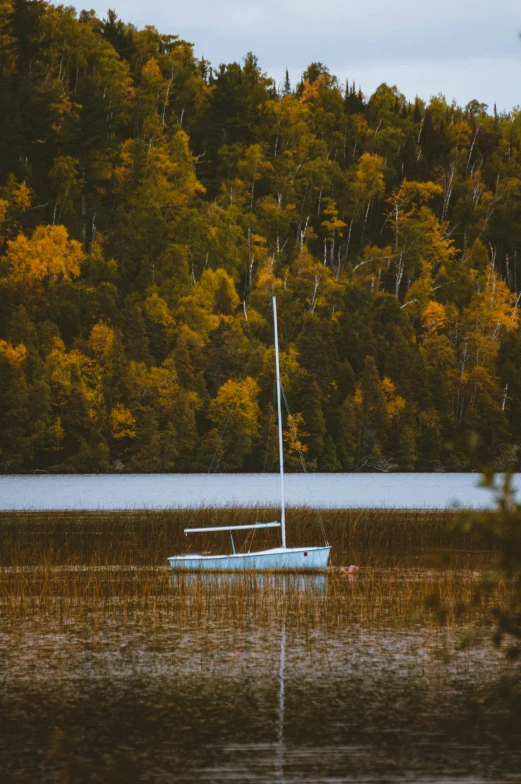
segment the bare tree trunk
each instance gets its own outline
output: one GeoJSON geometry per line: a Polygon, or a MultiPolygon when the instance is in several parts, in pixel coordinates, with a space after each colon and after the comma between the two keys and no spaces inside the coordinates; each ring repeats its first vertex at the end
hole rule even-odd
{"type": "Polygon", "coordinates": [[[480,125],[478,125],[475,132],[471,145],[469,152],[467,163],[467,170],[469,166],[472,154],[478,134],[480,129],[480,125]]]}
{"type": "Polygon", "coordinates": [[[403,250],[402,250],[399,258],[397,272],[396,276],[395,291],[395,296],[398,301],[399,295],[399,290],[401,282],[403,275],[404,266],[403,261],[403,250]]]}
{"type": "Polygon", "coordinates": [[[86,199],[85,194],[82,194],[81,201],[81,220],[82,218],[81,227],[82,225],[81,232],[83,249],[86,253],[87,247],[87,210],[86,199]]]}
{"type": "Polygon", "coordinates": [[[463,409],[464,403],[462,394],[464,377],[465,368],[468,356],[467,350],[468,346],[467,342],[465,342],[464,350],[462,358],[461,366],[460,383],[458,389],[457,405],[458,415],[458,423],[460,427],[461,425],[463,414],[463,409]]]}
{"type": "Polygon", "coordinates": [[[503,398],[502,403],[502,409],[504,412],[506,405],[507,395],[508,387],[508,383],[506,383],[504,390],[503,398]]]}
{"type": "Polygon", "coordinates": [[[314,312],[316,306],[318,289],[321,278],[322,277],[317,274],[319,273],[315,273],[315,278],[314,287],[311,304],[311,311],[314,312]]]}

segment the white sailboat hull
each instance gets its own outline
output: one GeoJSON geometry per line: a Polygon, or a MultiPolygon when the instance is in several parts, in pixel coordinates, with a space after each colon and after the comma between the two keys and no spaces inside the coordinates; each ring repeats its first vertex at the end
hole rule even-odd
{"type": "Polygon", "coordinates": [[[322,547],[296,548],[285,548],[281,547],[257,552],[213,556],[209,555],[197,555],[175,556],[168,558],[169,565],[172,569],[194,571],[278,571],[321,570],[327,567],[331,548],[327,546],[322,547]]]}

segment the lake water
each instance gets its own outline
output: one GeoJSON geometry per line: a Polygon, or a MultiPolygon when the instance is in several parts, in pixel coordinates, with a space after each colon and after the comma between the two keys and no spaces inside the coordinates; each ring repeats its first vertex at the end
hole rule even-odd
{"type": "Polygon", "coordinates": [[[493,608],[510,609],[517,598],[514,581],[505,579],[483,591],[481,577],[497,568],[499,553],[476,549],[369,548],[361,555],[359,575],[350,578],[339,566],[354,562],[351,541],[341,538],[334,555],[337,566],[319,574],[179,574],[163,566],[172,530],[165,515],[125,532],[116,521],[79,515],[69,526],[68,515],[0,516],[0,784],[99,784],[142,782],[149,784],[272,784],[417,783],[426,784],[495,784],[519,782],[521,766],[521,663],[510,661],[493,643],[493,608]]]}
{"type": "MultiPolygon", "coordinates": [[[[278,474],[126,474],[120,475],[5,475],[0,477],[0,510],[105,509],[155,509],[209,506],[278,506],[280,498],[278,474]]],[[[291,474],[285,476],[286,503],[290,506],[316,506],[320,508],[447,508],[455,506],[466,508],[484,508],[493,506],[493,496],[489,491],[479,488],[480,475],[476,473],[446,473],[334,474],[320,473],[307,475],[291,474]]],[[[515,487],[521,491],[521,474],[515,476],[515,487]]]]}
{"type": "Polygon", "coordinates": [[[508,697],[515,694],[518,672],[491,643],[491,631],[471,597],[479,575],[474,569],[428,569],[403,563],[393,568],[366,568],[353,583],[332,573],[317,577],[176,576],[161,568],[139,570],[46,567],[17,570],[0,568],[0,645],[3,661],[0,695],[0,770],[9,782],[110,782],[259,783],[422,782],[426,784],[515,782],[521,767],[520,731],[508,697]],[[431,593],[442,597],[446,615],[440,620],[425,607],[431,593]]]}

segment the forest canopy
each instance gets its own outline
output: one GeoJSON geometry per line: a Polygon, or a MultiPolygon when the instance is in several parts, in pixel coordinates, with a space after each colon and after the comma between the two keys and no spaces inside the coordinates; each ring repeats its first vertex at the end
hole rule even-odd
{"type": "Polygon", "coordinates": [[[299,448],[314,470],[469,470],[479,461],[501,469],[517,467],[521,453],[521,109],[499,114],[475,99],[463,108],[441,96],[409,102],[396,87],[383,84],[369,97],[353,83],[341,84],[323,63],[311,63],[297,84],[275,85],[250,52],[242,62],[215,66],[194,56],[192,44],[148,26],[139,31],[109,11],[106,18],[35,0],[0,0],[0,471],[206,471],[212,458],[219,471],[272,471],[277,465],[271,296],[277,294],[283,384],[293,412],[283,425],[288,469],[297,467],[299,448]]]}

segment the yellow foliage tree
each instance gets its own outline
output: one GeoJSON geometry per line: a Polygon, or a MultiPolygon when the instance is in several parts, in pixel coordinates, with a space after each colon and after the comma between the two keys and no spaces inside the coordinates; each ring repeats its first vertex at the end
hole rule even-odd
{"type": "Polygon", "coordinates": [[[259,386],[255,379],[248,376],[241,382],[230,379],[219,388],[216,398],[210,402],[208,416],[220,433],[226,428],[224,435],[224,457],[223,464],[232,470],[243,465],[244,458],[251,453],[254,442],[258,435],[260,410],[258,403],[259,386]]]}
{"type": "Polygon", "coordinates": [[[462,315],[462,328],[467,339],[465,350],[474,361],[476,366],[480,365],[491,367],[496,358],[499,349],[500,337],[505,332],[514,330],[519,324],[519,311],[516,307],[516,296],[496,272],[492,265],[489,265],[484,283],[473,295],[469,307],[465,309],[462,315]]]}
{"type": "Polygon", "coordinates": [[[304,431],[303,427],[304,423],[304,419],[302,413],[297,413],[288,416],[287,427],[283,432],[283,436],[286,446],[288,455],[295,458],[299,453],[304,454],[308,451],[308,446],[302,442],[303,438],[309,437],[309,433],[304,431]]]}
{"type": "Polygon", "coordinates": [[[110,416],[110,420],[111,432],[114,439],[119,440],[126,438],[135,438],[136,434],[136,420],[128,408],[119,402],[112,410],[110,416]]]}
{"type": "Polygon", "coordinates": [[[40,226],[35,229],[30,239],[21,233],[13,240],[8,242],[6,259],[9,265],[10,278],[20,284],[33,285],[44,281],[55,282],[61,279],[69,280],[78,276],[80,272],[80,264],[84,256],[81,244],[75,240],[70,240],[66,228],[62,226],[40,226]]]}
{"type": "Polygon", "coordinates": [[[354,174],[352,187],[355,200],[360,207],[364,206],[373,199],[381,199],[385,192],[384,168],[385,164],[384,160],[381,156],[368,153],[361,154],[361,156],[354,174]]]}
{"type": "Polygon", "coordinates": [[[406,402],[404,398],[396,393],[396,389],[394,383],[387,377],[385,377],[381,382],[381,387],[387,406],[387,415],[390,422],[396,421],[406,406],[406,402]]]}
{"type": "Polygon", "coordinates": [[[184,321],[194,331],[201,336],[206,337],[210,331],[218,326],[220,316],[225,318],[234,314],[240,303],[240,299],[237,293],[232,279],[226,271],[220,268],[216,270],[207,269],[196,284],[191,295],[182,299],[177,312],[177,321],[184,321]]]}
{"type": "Polygon", "coordinates": [[[448,319],[444,305],[435,301],[429,301],[422,314],[422,323],[424,328],[429,336],[438,333],[443,330],[447,323],[448,319]]]}
{"type": "Polygon", "coordinates": [[[27,350],[24,344],[21,343],[16,346],[14,346],[10,343],[0,339],[0,353],[4,355],[12,365],[19,366],[24,362],[27,354],[27,350]]]}
{"type": "Polygon", "coordinates": [[[31,206],[31,192],[25,181],[19,183],[13,188],[11,200],[12,204],[20,211],[24,211],[31,206]]]}
{"type": "Polygon", "coordinates": [[[170,329],[175,326],[175,320],[170,312],[167,302],[159,295],[157,291],[153,291],[145,300],[145,309],[148,316],[152,321],[166,328],[170,329]]]}
{"type": "Polygon", "coordinates": [[[5,199],[0,199],[0,230],[6,219],[9,206],[9,202],[5,199]]]}
{"type": "Polygon", "coordinates": [[[94,355],[99,358],[106,358],[112,348],[114,341],[114,332],[112,328],[103,322],[101,321],[93,326],[89,339],[89,345],[94,355]]]}
{"type": "Polygon", "coordinates": [[[92,421],[98,418],[97,411],[103,406],[102,389],[102,373],[99,364],[95,361],[76,349],[67,352],[62,339],[54,337],[53,346],[46,359],[54,397],[56,404],[62,408],[66,408],[69,403],[69,396],[74,386],[81,389],[89,406],[92,421]]]}
{"type": "Polygon", "coordinates": [[[155,401],[162,415],[167,416],[171,414],[179,389],[174,359],[167,359],[161,367],[147,367],[145,363],[131,361],[126,378],[127,389],[129,394],[129,404],[138,405],[143,401],[155,401]]]}
{"type": "Polygon", "coordinates": [[[61,419],[59,415],[49,426],[47,430],[46,447],[46,451],[53,452],[60,451],[65,434],[61,419]]]}

